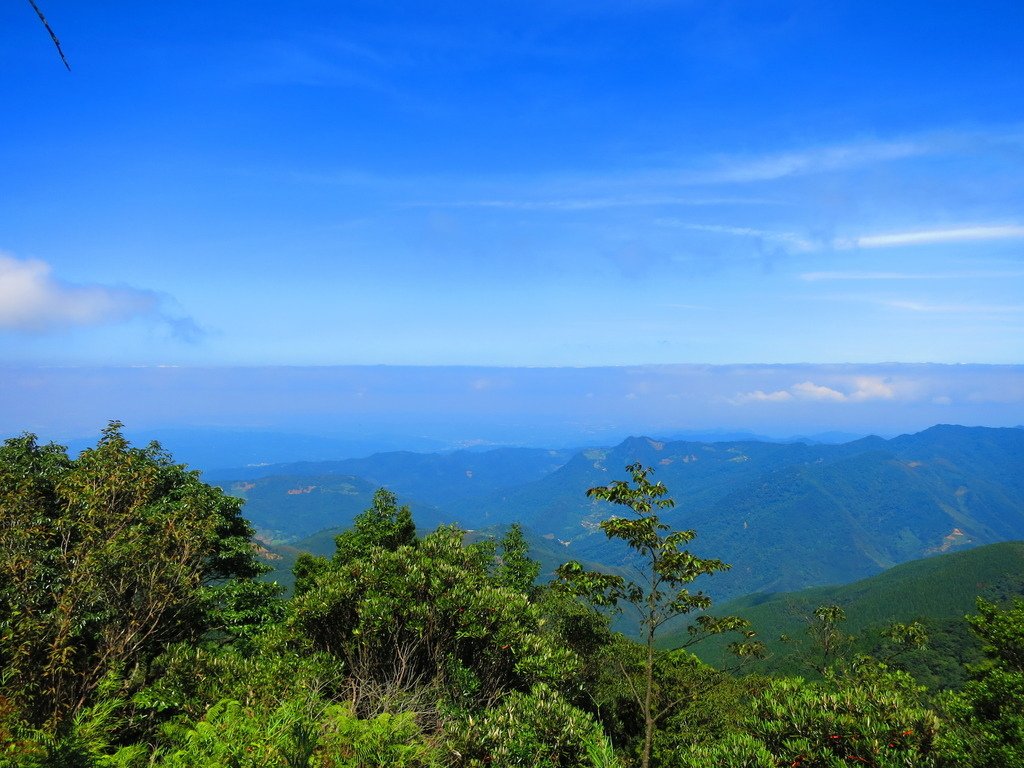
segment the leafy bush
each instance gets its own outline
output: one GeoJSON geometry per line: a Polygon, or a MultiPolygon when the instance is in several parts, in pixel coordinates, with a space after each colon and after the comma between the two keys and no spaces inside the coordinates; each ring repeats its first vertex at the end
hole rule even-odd
{"type": "Polygon", "coordinates": [[[125,701],[111,693],[120,683],[111,676],[102,683],[96,703],[79,709],[58,728],[35,728],[11,718],[14,709],[9,706],[0,707],[0,768],[138,768],[145,765],[149,750],[143,745],[116,746],[112,744],[113,734],[123,726],[125,701]]]}
{"type": "Polygon", "coordinates": [[[351,698],[361,716],[386,710],[380,699],[429,687],[467,707],[484,706],[511,690],[527,691],[535,681],[556,682],[571,672],[577,662],[572,652],[558,647],[540,630],[542,619],[539,610],[522,593],[497,585],[491,575],[492,553],[462,543],[462,531],[442,527],[413,546],[373,550],[368,557],[323,570],[304,594],[296,597],[291,626],[310,646],[344,661],[352,687],[351,698]]]}
{"type": "Polygon", "coordinates": [[[456,764],[465,768],[480,768],[491,765],[506,768],[568,768],[573,767],[606,768],[619,765],[610,744],[597,723],[588,715],[570,704],[559,694],[546,685],[538,684],[528,693],[512,693],[505,697],[499,706],[474,715],[465,714],[449,723],[446,729],[446,747],[454,755],[456,764]]]}
{"type": "Polygon", "coordinates": [[[436,750],[427,743],[410,714],[384,715],[368,720],[358,720],[348,707],[339,705],[324,706],[315,700],[291,699],[270,710],[248,707],[235,700],[224,700],[211,707],[202,719],[189,725],[167,728],[171,744],[156,765],[162,768],[374,768],[381,766],[400,768],[427,768],[438,765],[436,750]]]}
{"type": "Polygon", "coordinates": [[[935,741],[939,726],[939,717],[920,703],[920,691],[907,674],[890,670],[876,662],[862,660],[844,671],[829,671],[822,682],[808,683],[799,678],[773,680],[756,699],[737,730],[713,745],[696,747],[681,756],[676,765],[690,767],[715,765],[727,768],[751,768],[763,766],[801,766],[808,768],[859,765],[877,768],[924,768],[941,764],[935,741]]]}

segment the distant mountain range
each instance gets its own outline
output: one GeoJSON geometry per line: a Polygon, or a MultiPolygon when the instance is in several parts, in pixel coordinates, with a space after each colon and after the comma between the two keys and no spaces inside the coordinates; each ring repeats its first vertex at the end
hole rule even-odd
{"type": "Polygon", "coordinates": [[[325,528],[345,527],[369,503],[376,486],[387,486],[412,507],[417,522],[424,530],[449,521],[473,530],[522,522],[535,542],[544,544],[549,557],[577,558],[614,567],[629,566],[622,549],[606,539],[596,524],[616,511],[587,499],[585,489],[625,477],[624,467],[636,460],[655,469],[654,479],[664,481],[678,506],[663,516],[672,528],[695,528],[694,552],[723,559],[734,567],[700,585],[720,599],[752,592],[774,592],[861,579],[903,562],[935,554],[1024,537],[1024,429],[938,426],[888,440],[872,437],[839,444],[754,441],[666,441],[632,437],[615,446],[571,451],[520,448],[435,454],[385,453],[362,459],[269,466],[219,473],[207,479],[246,499],[246,513],[270,543],[294,543],[325,528]]]}
{"type": "Polygon", "coordinates": [[[246,500],[245,514],[269,540],[286,542],[306,537],[323,529],[348,526],[356,514],[370,506],[375,489],[386,486],[412,507],[417,524],[427,531],[446,521],[474,528],[485,518],[475,512],[488,504],[488,499],[508,489],[527,485],[560,469],[573,455],[573,451],[521,448],[501,448],[482,452],[464,450],[446,453],[387,452],[360,459],[268,465],[206,474],[203,478],[246,500]]]}

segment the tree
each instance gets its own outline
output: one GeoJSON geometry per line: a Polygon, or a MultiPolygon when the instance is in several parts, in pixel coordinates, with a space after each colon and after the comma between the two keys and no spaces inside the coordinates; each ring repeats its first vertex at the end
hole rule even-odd
{"type": "Polygon", "coordinates": [[[842,625],[847,619],[845,611],[840,605],[819,605],[807,619],[807,633],[812,646],[804,653],[806,664],[819,675],[823,675],[830,667],[843,660],[856,638],[843,632],[842,625]]]}
{"type": "Polygon", "coordinates": [[[343,532],[335,537],[336,550],[332,561],[337,565],[344,565],[351,561],[365,557],[376,547],[392,551],[401,546],[413,545],[416,541],[416,529],[409,506],[398,506],[396,494],[381,487],[375,493],[371,507],[356,517],[352,528],[343,532]]]}
{"type": "MultiPolygon", "coordinates": [[[[697,577],[727,570],[730,566],[717,559],[701,559],[682,547],[697,535],[694,530],[670,531],[656,512],[675,506],[662,482],[652,483],[648,478],[654,470],[635,463],[626,467],[633,482],[620,481],[587,490],[588,497],[629,509],[630,517],[613,516],[599,524],[609,539],[621,539],[633,552],[637,579],[632,580],[616,575],[585,570],[580,563],[572,561],[561,566],[556,574],[569,589],[599,605],[619,608],[624,602],[636,611],[645,652],[641,679],[638,686],[623,668],[623,673],[640,708],[644,724],[644,738],[640,755],[642,768],[649,768],[655,729],[658,723],[672,708],[673,702],[656,702],[655,667],[655,643],[659,629],[672,619],[709,608],[712,600],[702,592],[691,592],[688,587],[697,577]]],[[[702,613],[690,628],[690,639],[681,647],[688,647],[709,636],[729,631],[741,631],[748,642],[753,636],[746,621],[733,617],[715,618],[702,613]]],[[[733,650],[742,655],[760,652],[758,643],[733,643],[733,650]]]]}
{"type": "Polygon", "coordinates": [[[501,553],[500,562],[496,574],[497,584],[531,596],[536,592],[535,583],[540,571],[540,563],[528,557],[529,547],[519,523],[513,523],[501,541],[501,553]]]}
{"type": "Polygon", "coordinates": [[[511,690],[528,691],[535,682],[556,682],[571,673],[576,660],[571,652],[558,648],[542,631],[541,611],[522,593],[499,584],[493,575],[493,547],[488,543],[463,546],[463,530],[443,526],[412,545],[368,550],[362,558],[326,566],[294,601],[293,627],[313,648],[344,660],[349,677],[350,699],[360,716],[386,711],[394,700],[424,695],[445,697],[466,708],[487,707],[511,690]]]}
{"type": "Polygon", "coordinates": [[[97,445],[71,460],[60,445],[39,445],[34,434],[8,440],[0,448],[0,696],[11,702],[18,718],[33,726],[58,729],[95,701],[100,684],[115,675],[126,693],[144,684],[151,661],[172,642],[196,640],[212,629],[225,629],[222,611],[240,606],[244,591],[233,586],[233,578],[249,579],[262,571],[251,542],[252,529],[240,512],[241,502],[200,481],[198,473],[176,463],[155,442],[143,449],[131,447],[120,431],[121,423],[110,422],[97,445]]]}
{"type": "Polygon", "coordinates": [[[967,617],[968,624],[981,641],[985,658],[981,663],[967,667],[971,678],[960,692],[949,694],[944,703],[948,714],[957,726],[942,739],[956,758],[949,763],[965,766],[1017,766],[1024,764],[1024,600],[1017,598],[1010,605],[1002,607],[978,597],[978,615],[967,617]]]}
{"type": "Polygon", "coordinates": [[[368,556],[376,549],[393,551],[402,546],[413,546],[417,541],[415,524],[409,506],[398,506],[396,494],[381,487],[375,493],[372,506],[357,515],[351,528],[335,536],[335,553],[331,559],[304,553],[299,556],[293,570],[295,577],[295,595],[301,595],[316,584],[319,577],[331,567],[337,568],[368,556]]]}

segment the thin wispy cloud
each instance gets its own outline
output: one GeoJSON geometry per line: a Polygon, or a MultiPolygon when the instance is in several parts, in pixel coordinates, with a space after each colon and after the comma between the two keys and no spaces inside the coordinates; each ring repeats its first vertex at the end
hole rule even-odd
{"type": "MultiPolygon", "coordinates": [[[[459,4],[240,3],[135,5],[126,54],[104,63],[104,41],[121,20],[112,3],[83,3],[77,35],[98,53],[87,86],[104,97],[76,100],[77,132],[45,130],[67,118],[66,79],[39,79],[29,57],[2,71],[8,109],[0,232],[17,257],[42,256],[44,274],[0,295],[3,359],[50,364],[171,362],[186,365],[592,365],[873,362],[1014,363],[1020,361],[1024,297],[1024,107],[1009,95],[1020,91],[1020,73],[1007,65],[1019,48],[1000,8],[930,8],[927,36],[913,14],[849,3],[839,14],[785,1],[755,13],[738,4],[673,2],[497,3],[476,14],[459,4]],[[871,50],[870,72],[855,56],[820,56],[825,51],[871,50]],[[144,62],[127,79],[118,62],[144,62]]],[[[716,396],[760,392],[768,400],[815,404],[811,411],[849,414],[856,385],[821,371],[787,372],[723,383],[716,396]]],[[[0,26],[0,39],[17,50],[19,31],[0,26]]],[[[716,399],[723,413],[743,410],[716,399]]]]}
{"type": "Polygon", "coordinates": [[[454,208],[487,208],[532,211],[566,211],[675,206],[759,205],[770,204],[776,202],[761,198],[700,198],[668,196],[664,197],[590,197],[555,199],[494,199],[466,200],[447,202],[415,203],[420,207],[435,207],[439,205],[454,208]]]}
{"type": "Polygon", "coordinates": [[[964,227],[922,230],[865,236],[849,239],[837,239],[834,244],[838,248],[881,248],[914,245],[1024,238],[1024,226],[1014,225],[987,226],[979,225],[964,227]]]}
{"type": "MultiPolygon", "coordinates": [[[[641,190],[661,191],[718,185],[735,185],[784,179],[788,177],[849,170],[869,165],[895,161],[941,151],[942,147],[926,141],[909,139],[889,142],[872,141],[802,149],[754,156],[720,155],[691,159],[685,164],[653,171],[634,169],[618,174],[595,176],[566,175],[546,178],[543,184],[598,189],[611,186],[637,190],[633,195],[615,196],[583,194],[577,197],[565,196],[550,199],[515,196],[419,203],[423,205],[443,204],[450,207],[505,208],[517,210],[584,210],[622,207],[744,205],[782,205],[784,201],[768,196],[693,196],[666,194],[644,194],[641,190]]],[[[540,182],[535,178],[528,182],[534,187],[540,182]]]]}
{"type": "Polygon", "coordinates": [[[925,280],[958,280],[981,279],[1015,279],[1024,277],[1024,271],[986,271],[977,270],[973,271],[962,271],[918,273],[875,271],[824,271],[803,273],[799,276],[801,280],[809,282],[826,281],[902,281],[925,280]]]}
{"type": "Polygon", "coordinates": [[[660,219],[657,223],[689,230],[721,234],[739,237],[750,238],[777,243],[797,252],[810,252],[820,249],[819,244],[796,233],[773,231],[748,227],[688,223],[669,219],[660,219]]]}
{"type": "Polygon", "coordinates": [[[745,183],[775,180],[793,176],[847,170],[867,165],[904,159],[928,154],[935,151],[936,147],[926,142],[908,140],[887,142],[865,142],[806,149],[757,157],[728,159],[721,162],[718,168],[694,175],[687,180],[693,183],[745,183]]]}
{"type": "Polygon", "coordinates": [[[391,88],[381,75],[393,63],[391,57],[372,47],[334,37],[314,35],[293,39],[266,40],[254,45],[244,58],[250,65],[236,75],[245,82],[261,84],[351,88],[390,92],[391,88]]]}
{"type": "Polygon", "coordinates": [[[889,307],[923,313],[948,314],[1018,314],[1024,312],[1024,305],[983,305],[961,304],[935,304],[910,300],[888,300],[880,302],[889,307]]]}

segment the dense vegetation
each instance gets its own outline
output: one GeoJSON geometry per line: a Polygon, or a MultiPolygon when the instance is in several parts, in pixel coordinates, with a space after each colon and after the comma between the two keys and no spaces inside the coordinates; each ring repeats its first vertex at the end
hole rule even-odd
{"type": "Polygon", "coordinates": [[[674,504],[643,464],[629,466],[630,479],[589,489],[606,513],[599,530],[623,551],[622,568],[611,573],[568,562],[554,583],[541,585],[521,529],[514,525],[500,541],[471,541],[455,526],[418,534],[411,511],[384,489],[336,540],[332,555],[297,558],[294,596],[286,600],[275,586],[257,579],[262,566],[240,503],[202,481],[156,446],[132,448],[114,423],[96,446],[71,459],[60,446],[39,444],[30,434],[5,442],[0,457],[0,766],[96,767],[445,766],[652,766],[672,768],[703,766],[1015,766],[1024,760],[1024,603],[979,601],[967,626],[979,640],[978,661],[967,668],[959,690],[930,691],[899,667],[900,653],[922,648],[926,633],[914,622],[890,627],[885,654],[851,653],[841,605],[818,605],[807,633],[813,651],[800,675],[739,674],[759,647],[742,619],[707,614],[711,600],[692,583],[728,566],[685,549],[699,532],[673,529],[661,518],[674,504]],[[680,645],[727,632],[737,641],[730,672],[708,666],[680,645]],[[666,650],[657,642],[670,618],[695,617],[685,642],[666,650]],[[610,610],[621,607],[642,644],[610,630],[610,610]]]}
{"type": "MultiPolygon", "coordinates": [[[[899,648],[899,665],[913,675],[915,679],[933,689],[960,688],[967,680],[967,665],[981,661],[981,645],[962,617],[975,609],[977,597],[1000,604],[1024,593],[1024,542],[1014,541],[931,557],[896,566],[876,576],[846,585],[811,588],[795,592],[751,595],[721,603],[721,611],[741,616],[756,627],[768,653],[745,669],[770,674],[804,674],[816,650],[808,632],[814,621],[814,610],[821,605],[842,606],[846,617],[841,630],[848,638],[843,654],[852,657],[862,653],[885,658],[896,651],[884,633],[895,622],[906,624],[921,622],[930,640],[924,649],[899,648]]],[[[712,639],[695,650],[706,661],[718,666],[730,661],[725,643],[712,639]]],[[[666,634],[662,642],[665,647],[672,647],[685,638],[685,631],[666,634]]]]}

